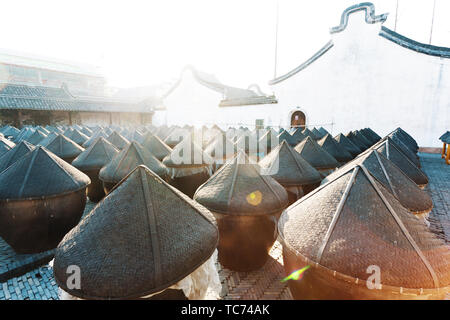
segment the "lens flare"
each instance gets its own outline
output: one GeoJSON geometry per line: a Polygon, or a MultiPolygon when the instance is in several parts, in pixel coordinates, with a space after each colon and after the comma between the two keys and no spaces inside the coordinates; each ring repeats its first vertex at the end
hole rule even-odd
{"type": "Polygon", "coordinates": [[[259,191],[254,191],[247,195],[246,199],[248,203],[254,206],[256,206],[260,204],[262,200],[262,193],[259,191]]]}
{"type": "Polygon", "coordinates": [[[303,276],[305,270],[306,271],[310,267],[308,264],[307,266],[301,269],[297,270],[293,272],[282,280],[281,281],[281,282],[285,282],[289,280],[301,280],[303,276]]]}

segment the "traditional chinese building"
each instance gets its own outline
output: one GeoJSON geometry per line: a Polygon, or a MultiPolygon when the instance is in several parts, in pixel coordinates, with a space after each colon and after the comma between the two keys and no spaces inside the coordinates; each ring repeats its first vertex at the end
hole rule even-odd
{"type": "Polygon", "coordinates": [[[67,86],[74,94],[93,95],[102,95],[105,87],[105,79],[97,67],[79,63],[69,62],[51,58],[11,51],[10,50],[0,49],[0,82],[6,83],[37,86],[56,87],[67,86]]]}
{"type": "Polygon", "coordinates": [[[296,122],[305,122],[306,124],[331,123],[334,133],[345,132],[358,127],[370,127],[381,135],[388,134],[392,129],[400,126],[407,131],[413,133],[421,147],[440,147],[438,137],[450,127],[450,48],[438,47],[417,42],[382,26],[388,15],[384,14],[376,15],[374,6],[370,3],[362,3],[348,8],[342,13],[340,24],[330,30],[332,39],[309,59],[291,71],[269,82],[278,100],[276,113],[286,125],[296,122]]]}
{"type": "Polygon", "coordinates": [[[2,49],[0,53],[0,121],[4,124],[13,124],[19,127],[25,124],[48,124],[53,123],[76,124],[114,124],[125,125],[151,123],[154,105],[158,105],[158,101],[150,97],[146,99],[118,98],[107,94],[106,82],[104,78],[95,67],[35,56],[9,52],[2,49]]]}
{"type": "Polygon", "coordinates": [[[254,126],[257,119],[253,111],[257,109],[262,116],[262,120],[270,120],[273,106],[277,101],[273,95],[268,95],[262,92],[257,85],[251,85],[246,89],[239,88],[226,85],[221,82],[214,76],[200,71],[191,66],[188,66],[183,69],[179,78],[167,92],[161,98],[164,110],[155,111],[154,124],[180,125],[187,124],[195,125],[200,127],[205,124],[217,124],[224,127],[240,124],[250,126],[254,126]],[[260,112],[262,110],[266,112],[260,112]]]}
{"type": "Polygon", "coordinates": [[[179,124],[207,124],[212,123],[237,126],[243,124],[251,127],[257,123],[267,126],[323,126],[329,131],[335,134],[359,128],[370,127],[381,135],[387,135],[392,128],[401,127],[415,135],[421,147],[439,147],[440,143],[437,138],[450,127],[450,48],[440,47],[419,43],[382,26],[389,14],[376,14],[373,4],[365,2],[349,7],[342,13],[340,24],[330,29],[331,39],[310,58],[291,71],[270,81],[272,95],[263,94],[256,86],[245,89],[233,88],[222,84],[214,77],[197,71],[191,67],[185,69],[180,79],[163,99],[166,110],[154,116],[156,123],[179,124]]]}

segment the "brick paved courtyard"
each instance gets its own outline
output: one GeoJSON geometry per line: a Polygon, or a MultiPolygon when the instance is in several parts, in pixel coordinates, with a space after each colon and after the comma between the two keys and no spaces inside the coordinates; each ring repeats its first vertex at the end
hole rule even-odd
{"type": "MultiPolygon", "coordinates": [[[[221,298],[226,299],[292,299],[286,284],[279,281],[284,277],[283,262],[280,243],[276,242],[272,248],[268,262],[260,270],[252,272],[235,272],[219,267],[219,274],[222,284],[221,298]]],[[[431,226],[446,240],[450,242],[450,166],[445,165],[438,154],[420,154],[422,168],[429,178],[430,182],[426,189],[432,195],[434,207],[430,215],[431,226]]],[[[44,265],[20,276],[12,278],[0,284],[0,300],[14,300],[19,299],[40,300],[57,299],[57,287],[51,270],[48,265],[44,265]]],[[[93,203],[88,203],[86,212],[92,209],[93,203]]],[[[10,256],[2,259],[10,261],[13,257],[8,250],[10,256]]],[[[0,263],[2,258],[0,248],[0,263]]]]}
{"type": "Polygon", "coordinates": [[[51,250],[37,254],[17,254],[4,240],[0,238],[0,282],[6,281],[12,277],[21,275],[20,274],[35,268],[51,260],[54,254],[54,250],[51,250]]]}
{"type": "Polygon", "coordinates": [[[450,166],[445,164],[445,162],[439,154],[419,154],[423,171],[428,177],[430,182],[426,189],[431,195],[433,200],[433,209],[430,215],[429,219],[432,224],[447,242],[450,242],[450,166]]]}

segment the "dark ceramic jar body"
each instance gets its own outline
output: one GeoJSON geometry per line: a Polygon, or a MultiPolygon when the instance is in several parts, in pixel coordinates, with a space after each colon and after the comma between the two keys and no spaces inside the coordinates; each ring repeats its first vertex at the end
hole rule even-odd
{"type": "Polygon", "coordinates": [[[217,220],[220,235],[219,239],[218,254],[219,262],[226,268],[237,271],[251,271],[261,268],[266,262],[269,256],[269,251],[277,237],[277,222],[281,212],[275,214],[263,215],[226,215],[212,212],[217,220]]]}
{"type": "Polygon", "coordinates": [[[3,238],[17,253],[33,253],[42,252],[56,247],[65,234],[77,224],[82,216],[86,202],[86,188],[77,191],[56,196],[32,199],[28,199],[0,201],[0,230],[3,238]]]}

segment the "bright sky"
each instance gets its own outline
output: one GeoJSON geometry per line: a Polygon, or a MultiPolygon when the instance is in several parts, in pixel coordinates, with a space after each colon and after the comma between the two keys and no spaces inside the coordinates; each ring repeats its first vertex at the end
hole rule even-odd
{"type": "MultiPolygon", "coordinates": [[[[192,64],[202,71],[215,74],[225,84],[246,87],[251,83],[258,83],[267,90],[267,82],[273,77],[275,32],[276,0],[172,0],[146,1],[128,0],[124,1],[108,0],[2,0],[0,26],[2,33],[0,47],[8,49],[97,65],[102,68],[109,85],[124,87],[151,85],[175,79],[186,64],[192,64]]],[[[325,0],[317,1],[279,0],[278,76],[294,68],[312,55],[330,39],[328,30],[339,23],[341,12],[358,0],[325,0]]],[[[418,41],[428,43],[433,5],[433,0],[399,0],[397,31],[418,41]]],[[[432,44],[450,47],[450,0],[437,0],[432,44]]],[[[389,12],[390,16],[385,24],[388,28],[394,29],[396,0],[374,0],[377,14],[389,12]]]]}

